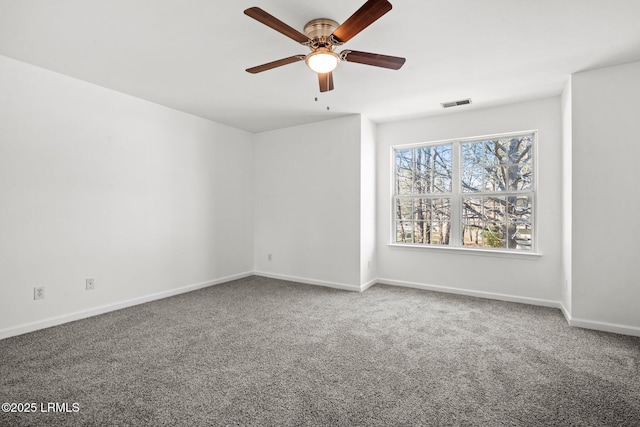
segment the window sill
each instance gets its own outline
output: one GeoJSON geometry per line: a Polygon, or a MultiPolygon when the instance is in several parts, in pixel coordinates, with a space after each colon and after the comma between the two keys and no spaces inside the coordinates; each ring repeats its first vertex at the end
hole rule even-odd
{"type": "Polygon", "coordinates": [[[416,250],[420,250],[455,253],[470,255],[496,257],[527,259],[542,257],[542,253],[533,251],[523,252],[519,252],[495,249],[483,249],[461,247],[417,245],[409,244],[390,243],[386,245],[393,248],[416,250]]]}

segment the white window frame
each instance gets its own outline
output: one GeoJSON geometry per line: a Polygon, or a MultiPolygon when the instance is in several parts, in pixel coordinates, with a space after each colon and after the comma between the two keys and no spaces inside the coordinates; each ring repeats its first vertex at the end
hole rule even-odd
{"type": "Polygon", "coordinates": [[[455,251],[480,255],[541,256],[539,238],[537,215],[538,207],[538,129],[521,131],[433,141],[395,145],[390,147],[391,180],[389,204],[390,209],[389,246],[422,250],[455,251]],[[427,195],[427,197],[451,198],[451,236],[448,245],[435,245],[419,243],[402,243],[396,242],[396,210],[395,197],[396,161],[395,154],[396,150],[404,150],[428,146],[451,144],[452,148],[452,193],[447,193],[427,195]],[[475,193],[462,192],[461,185],[461,144],[465,142],[471,142],[494,139],[506,138],[526,135],[532,135],[532,163],[533,177],[531,190],[521,192],[475,193]],[[531,217],[533,243],[530,250],[520,250],[504,248],[476,247],[463,246],[461,239],[462,214],[463,206],[462,197],[473,197],[474,193],[483,196],[488,194],[502,196],[521,194],[531,195],[533,207],[531,217]]]}

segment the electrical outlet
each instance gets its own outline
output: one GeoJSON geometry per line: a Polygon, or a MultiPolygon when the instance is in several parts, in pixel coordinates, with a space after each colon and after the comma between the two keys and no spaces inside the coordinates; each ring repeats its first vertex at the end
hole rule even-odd
{"type": "Polygon", "coordinates": [[[272,259],[272,254],[269,253],[268,256],[268,261],[271,261],[272,259]]]}
{"type": "Polygon", "coordinates": [[[44,299],[44,287],[34,287],[34,300],[43,299],[44,299]]]}
{"type": "Polygon", "coordinates": [[[368,261],[368,269],[372,268],[371,267],[371,261],[368,261]]]}
{"type": "Polygon", "coordinates": [[[89,278],[87,279],[86,280],[86,290],[94,290],[95,288],[95,279],[93,278],[89,278]]]}

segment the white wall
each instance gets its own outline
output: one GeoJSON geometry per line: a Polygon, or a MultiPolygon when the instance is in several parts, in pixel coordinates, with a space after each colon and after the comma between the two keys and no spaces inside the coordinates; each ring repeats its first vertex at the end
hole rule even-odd
{"type": "Polygon", "coordinates": [[[262,133],[255,135],[255,223],[254,264],[256,273],[273,277],[288,278],[305,282],[356,290],[360,289],[361,244],[360,237],[361,119],[359,114],[347,117],[262,133]]]}
{"type": "Polygon", "coordinates": [[[620,330],[616,325],[627,329],[628,333],[640,335],[640,273],[639,250],[640,222],[637,217],[640,210],[640,200],[638,186],[638,160],[640,156],[640,144],[638,140],[639,109],[636,101],[640,98],[640,61],[630,64],[578,73],[572,76],[573,141],[572,148],[572,177],[573,189],[572,212],[572,312],[574,323],[596,328],[620,330]]]}
{"type": "Polygon", "coordinates": [[[562,278],[563,280],[561,302],[566,316],[571,317],[572,307],[571,303],[572,287],[572,271],[571,267],[572,259],[572,140],[573,142],[572,131],[573,116],[572,107],[572,85],[570,77],[563,91],[561,99],[562,123],[562,217],[562,278]]]}
{"type": "Polygon", "coordinates": [[[376,125],[359,115],[253,135],[0,56],[0,338],[246,275],[252,272],[359,291],[377,277],[380,282],[420,287],[548,305],[561,301],[572,324],[640,335],[637,241],[640,226],[633,216],[640,208],[634,176],[640,144],[634,144],[637,110],[633,101],[640,96],[640,63],[575,74],[561,97],[427,118],[376,125]],[[539,129],[537,219],[540,257],[491,255],[454,251],[390,247],[390,149],[393,145],[524,130],[539,129]],[[623,224],[623,230],[614,233],[594,231],[594,218],[606,218],[609,224],[623,224]],[[33,286],[45,286],[45,299],[33,301],[33,286]],[[84,280],[94,277],[98,288],[86,292],[84,280]],[[594,193],[612,204],[592,203],[594,193]]]}
{"type": "Polygon", "coordinates": [[[375,124],[362,116],[361,133],[361,176],[360,180],[361,194],[360,216],[361,226],[360,235],[361,242],[360,255],[361,253],[360,266],[361,275],[360,285],[365,287],[373,283],[377,277],[376,232],[376,164],[375,160],[376,152],[376,136],[377,128],[375,124]]]}
{"type": "Polygon", "coordinates": [[[252,271],[252,136],[253,135],[0,56],[0,257],[0,338],[94,313],[109,306],[158,294],[168,294],[186,286],[206,284],[252,271]],[[45,286],[45,299],[33,301],[33,286],[45,286]],[[96,278],[96,290],[85,291],[85,278],[96,278]]]}
{"type": "Polygon", "coordinates": [[[378,275],[381,282],[422,287],[443,287],[448,291],[556,306],[561,299],[562,222],[561,117],[559,97],[492,108],[418,119],[378,125],[378,146],[377,157],[378,275]],[[537,210],[538,248],[543,256],[501,256],[440,249],[390,247],[391,147],[395,145],[527,130],[538,129],[538,177],[537,210]]]}

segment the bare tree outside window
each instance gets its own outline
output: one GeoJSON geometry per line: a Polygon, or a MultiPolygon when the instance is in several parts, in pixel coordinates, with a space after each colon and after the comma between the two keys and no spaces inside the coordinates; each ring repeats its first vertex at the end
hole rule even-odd
{"type": "Polygon", "coordinates": [[[531,218],[533,202],[532,198],[533,178],[532,155],[533,135],[511,137],[461,143],[461,188],[463,193],[474,193],[473,197],[462,196],[463,211],[462,216],[462,242],[464,246],[473,246],[527,250],[531,248],[532,226],[531,218]]]}
{"type": "Polygon", "coordinates": [[[429,245],[442,245],[529,251],[533,246],[534,173],[533,160],[535,133],[459,141],[395,149],[394,208],[395,243],[429,245]],[[457,221],[461,226],[452,228],[453,221],[457,221]],[[452,238],[453,231],[459,234],[452,238]]]}
{"type": "Polygon", "coordinates": [[[448,245],[450,240],[451,218],[451,199],[442,195],[450,195],[452,186],[451,155],[451,144],[440,146],[428,146],[396,151],[396,242],[424,244],[448,245]]]}

